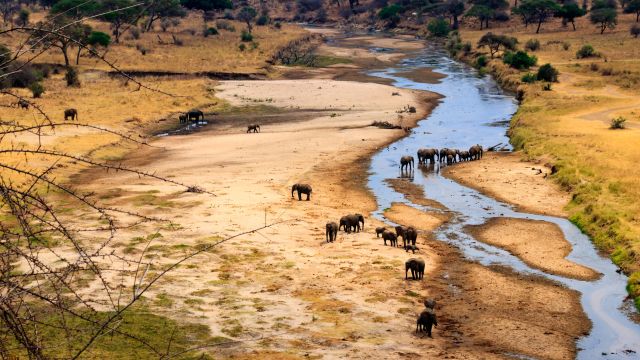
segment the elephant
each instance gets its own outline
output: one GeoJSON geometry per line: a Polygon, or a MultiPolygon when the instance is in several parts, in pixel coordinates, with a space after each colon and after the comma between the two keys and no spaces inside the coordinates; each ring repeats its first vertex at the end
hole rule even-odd
{"type": "Polygon", "coordinates": [[[423,279],[424,274],[425,264],[424,260],[417,258],[411,258],[405,262],[405,279],[409,279],[408,278],[407,274],[410,269],[411,271],[413,280],[419,280],[423,279]]]}
{"type": "Polygon", "coordinates": [[[187,114],[180,114],[179,116],[179,120],[180,124],[182,124],[186,123],[188,118],[187,114]]]}
{"type": "Polygon", "coordinates": [[[447,155],[446,157],[446,161],[447,165],[451,165],[455,163],[455,160],[453,156],[451,155],[447,155]]]}
{"type": "Polygon", "coordinates": [[[436,315],[434,309],[427,309],[422,312],[418,317],[417,322],[416,333],[421,332],[426,332],[428,337],[432,337],[432,327],[438,325],[436,315]]]}
{"type": "Polygon", "coordinates": [[[401,171],[407,169],[405,170],[409,170],[413,169],[415,160],[413,156],[402,156],[400,160],[401,166],[401,171]]]}
{"type": "Polygon", "coordinates": [[[417,239],[417,232],[415,228],[411,227],[407,227],[404,231],[403,236],[403,248],[407,249],[408,246],[413,246],[415,247],[417,239]]]}
{"type": "Polygon", "coordinates": [[[17,103],[16,102],[16,106],[22,109],[26,109],[27,111],[29,108],[29,102],[23,99],[19,99],[17,103]]]}
{"type": "Polygon", "coordinates": [[[420,249],[415,245],[406,245],[405,247],[405,251],[408,252],[411,250],[413,254],[416,254],[414,253],[420,249]]]}
{"type": "Polygon", "coordinates": [[[349,233],[352,231],[359,232],[360,230],[360,222],[358,216],[354,214],[343,216],[340,220],[340,224],[338,229],[343,228],[345,232],[349,233]]]}
{"type": "Polygon", "coordinates": [[[452,155],[452,163],[454,163],[457,161],[456,157],[459,153],[459,150],[446,148],[442,148],[444,149],[441,149],[439,154],[440,156],[440,162],[444,162],[450,154],[451,157],[452,155]]]}
{"type": "Polygon", "coordinates": [[[248,125],[247,132],[248,133],[252,132],[256,133],[260,132],[260,125],[256,124],[250,124],[252,125],[248,125]]]}
{"type": "Polygon", "coordinates": [[[191,109],[193,110],[189,110],[186,114],[189,121],[193,121],[197,122],[201,120],[204,120],[204,114],[201,110],[197,109],[191,109]]]}
{"type": "Polygon", "coordinates": [[[298,200],[301,201],[302,199],[302,194],[306,194],[307,196],[306,200],[309,201],[311,196],[312,190],[311,186],[308,184],[302,184],[298,183],[293,185],[291,190],[292,198],[294,197],[294,192],[297,191],[298,195],[298,200]]]}
{"type": "Polygon", "coordinates": [[[436,305],[436,300],[430,298],[430,299],[425,300],[424,303],[425,307],[430,309],[434,309],[436,305]]]}
{"type": "Polygon", "coordinates": [[[459,155],[460,161],[467,161],[471,160],[469,151],[460,151],[459,155]]]}
{"type": "Polygon", "coordinates": [[[359,223],[363,224],[361,225],[361,229],[364,230],[364,216],[362,214],[356,213],[357,214],[353,214],[358,218],[358,223],[359,223]]]}
{"type": "Polygon", "coordinates": [[[479,160],[482,158],[483,154],[483,149],[481,145],[477,144],[470,147],[469,152],[471,159],[475,160],[479,160]]]}
{"type": "Polygon", "coordinates": [[[78,115],[78,111],[77,110],[73,108],[69,108],[69,109],[64,110],[64,117],[65,121],[69,118],[71,118],[72,121],[77,120],[79,121],[78,115]]]}
{"type": "Polygon", "coordinates": [[[326,241],[329,242],[333,242],[336,240],[339,227],[337,223],[335,222],[328,222],[326,225],[326,241]]]}
{"type": "Polygon", "coordinates": [[[384,242],[385,247],[386,245],[387,240],[389,240],[391,246],[396,247],[397,245],[397,235],[390,231],[386,230],[381,234],[384,242]]]}
{"type": "Polygon", "coordinates": [[[424,149],[419,149],[417,152],[418,159],[419,164],[427,164],[427,161],[430,161],[431,165],[435,163],[435,158],[439,156],[438,150],[437,149],[429,148],[422,148],[424,149]]]}
{"type": "Polygon", "coordinates": [[[376,237],[379,238],[381,234],[385,231],[386,231],[386,227],[378,227],[375,229],[376,233],[376,237]]]}
{"type": "Polygon", "coordinates": [[[399,225],[395,227],[396,235],[399,237],[403,237],[404,239],[406,228],[406,227],[399,225]]]}

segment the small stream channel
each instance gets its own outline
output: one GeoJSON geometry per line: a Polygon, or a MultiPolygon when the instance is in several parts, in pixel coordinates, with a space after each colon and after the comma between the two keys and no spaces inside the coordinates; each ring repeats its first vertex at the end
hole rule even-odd
{"type": "MultiPolygon", "coordinates": [[[[566,219],[524,213],[442,176],[436,171],[423,171],[417,168],[413,175],[413,182],[424,188],[426,197],[442,204],[453,212],[453,219],[436,231],[437,238],[459,247],[465,256],[484,265],[498,264],[508,266],[519,272],[539,275],[558,282],[581,293],[582,306],[593,324],[590,334],[578,340],[578,359],[609,358],[640,358],[640,325],[631,321],[627,314],[632,310],[629,304],[624,304],[627,277],[618,273],[610,260],[599,255],[588,237],[566,219]],[[548,274],[532,268],[504,250],[477,241],[463,230],[466,225],[479,225],[491,218],[500,216],[548,221],[558,225],[574,248],[567,258],[604,274],[598,281],[581,281],[548,274]]],[[[378,208],[375,217],[389,223],[383,216],[383,210],[390,207],[392,202],[400,202],[418,209],[435,210],[412,203],[385,183],[391,175],[400,176],[399,160],[402,155],[416,155],[417,149],[423,147],[468,149],[472,145],[478,143],[486,147],[500,143],[509,144],[506,134],[508,121],[518,108],[514,96],[504,93],[490,76],[480,77],[474,69],[451,59],[440,48],[430,47],[394,67],[370,74],[393,80],[396,87],[432,91],[445,96],[427,118],[421,121],[411,134],[377,153],[372,160],[368,184],[377,198],[378,208]],[[397,72],[426,67],[448,76],[435,84],[416,82],[396,75],[397,72]]]]}

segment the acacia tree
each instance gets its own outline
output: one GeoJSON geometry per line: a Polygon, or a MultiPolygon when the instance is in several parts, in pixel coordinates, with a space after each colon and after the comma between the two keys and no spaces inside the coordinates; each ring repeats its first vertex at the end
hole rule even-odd
{"type": "Polygon", "coordinates": [[[640,22],[640,0],[630,0],[626,5],[624,9],[624,13],[635,13],[636,15],[636,22],[640,22]]]}
{"type": "Polygon", "coordinates": [[[426,7],[425,6],[425,10],[437,17],[444,16],[449,17],[451,21],[451,28],[455,30],[459,28],[459,17],[464,14],[465,8],[464,2],[460,0],[447,0],[443,2],[438,2],[426,7]]]}
{"type": "Polygon", "coordinates": [[[237,19],[246,23],[248,32],[251,34],[253,28],[252,23],[255,18],[257,15],[257,11],[252,7],[246,6],[248,7],[243,7],[237,16],[237,19]]]}
{"type": "Polygon", "coordinates": [[[478,48],[488,47],[492,59],[496,53],[502,48],[502,50],[515,50],[518,43],[517,38],[504,35],[499,35],[488,32],[480,38],[477,44],[478,48]]]}
{"type": "MultiPolygon", "coordinates": [[[[201,10],[205,13],[212,11],[219,11],[233,8],[233,3],[229,0],[181,0],[182,5],[186,8],[191,9],[197,10],[201,10]]],[[[203,15],[203,20],[206,22],[203,15]]]]}
{"type": "Polygon", "coordinates": [[[51,48],[56,48],[60,50],[63,56],[66,68],[70,66],[70,61],[68,52],[71,47],[83,42],[91,31],[91,27],[85,24],[74,22],[66,16],[60,15],[49,18],[47,22],[40,22],[36,24],[33,30],[33,36],[30,40],[30,45],[34,48],[40,48],[45,51],[51,48]]]}
{"type": "Polygon", "coordinates": [[[617,24],[617,4],[615,0],[595,0],[591,8],[590,15],[590,20],[593,24],[597,24],[600,29],[600,34],[602,34],[608,29],[614,29],[617,24]]]}
{"type": "Polygon", "coordinates": [[[485,23],[487,29],[489,26],[489,20],[494,17],[495,12],[487,6],[481,5],[473,5],[467,12],[464,17],[473,17],[477,18],[480,24],[480,30],[482,30],[485,23]]]}
{"type": "Polygon", "coordinates": [[[520,14],[531,21],[537,21],[537,26],[536,33],[539,33],[542,23],[546,22],[550,18],[554,16],[561,8],[554,0],[523,0],[519,6],[513,10],[516,13],[520,14]]]}
{"type": "Polygon", "coordinates": [[[566,26],[567,23],[571,23],[574,31],[576,30],[575,21],[576,18],[586,15],[586,10],[585,10],[578,6],[578,4],[572,1],[566,1],[560,9],[556,14],[556,16],[562,18],[563,25],[566,26]]]}
{"type": "Polygon", "coordinates": [[[117,44],[119,42],[122,27],[128,24],[134,24],[141,17],[141,4],[136,3],[134,0],[103,0],[102,5],[100,10],[107,12],[107,13],[100,17],[111,24],[112,33],[117,44]]]}
{"type": "Polygon", "coordinates": [[[150,31],[157,20],[168,18],[181,18],[186,16],[186,12],[179,0],[146,0],[144,7],[146,10],[147,17],[145,27],[145,31],[150,31]]]}

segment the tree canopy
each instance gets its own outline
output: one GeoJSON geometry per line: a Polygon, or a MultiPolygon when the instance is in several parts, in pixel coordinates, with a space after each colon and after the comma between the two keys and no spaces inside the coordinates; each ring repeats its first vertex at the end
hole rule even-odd
{"type": "Polygon", "coordinates": [[[484,47],[488,47],[492,58],[501,48],[504,50],[515,50],[518,43],[517,38],[504,35],[499,35],[489,32],[481,37],[477,45],[480,48],[484,47]]]}
{"type": "Polygon", "coordinates": [[[528,20],[537,22],[537,26],[536,33],[539,33],[542,24],[557,13],[562,8],[553,0],[523,0],[519,6],[513,9],[514,13],[520,14],[528,20]]]}

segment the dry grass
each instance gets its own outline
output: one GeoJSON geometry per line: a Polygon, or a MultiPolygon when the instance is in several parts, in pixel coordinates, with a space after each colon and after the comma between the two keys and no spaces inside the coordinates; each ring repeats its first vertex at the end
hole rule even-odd
{"type": "MultiPolygon", "coordinates": [[[[490,29],[495,32],[517,36],[521,45],[533,37],[541,41],[542,49],[535,52],[540,64],[550,63],[561,71],[560,83],[553,86],[553,91],[541,91],[541,84],[525,85],[526,98],[512,122],[512,142],[534,158],[551,159],[559,171],[553,177],[574,195],[568,208],[572,221],[589,234],[597,245],[610,253],[614,262],[630,273],[640,271],[640,189],[637,185],[640,177],[638,145],[640,141],[639,121],[640,109],[639,87],[640,75],[640,42],[629,34],[629,29],[635,22],[635,15],[620,15],[618,28],[602,35],[585,19],[579,19],[577,32],[562,28],[558,20],[545,25],[542,34],[534,34],[534,28],[525,29],[522,25],[490,29]],[[591,44],[602,56],[576,60],[576,51],[586,44],[591,44]],[[615,131],[609,129],[610,120],[618,116],[627,118],[628,129],[615,131]],[[562,43],[571,44],[567,51],[562,43]]],[[[475,42],[486,31],[462,30],[463,41],[475,42]]],[[[636,297],[640,295],[640,277],[637,272],[630,280],[630,290],[636,297]]],[[[497,70],[505,69],[498,65],[497,70]]]]}

